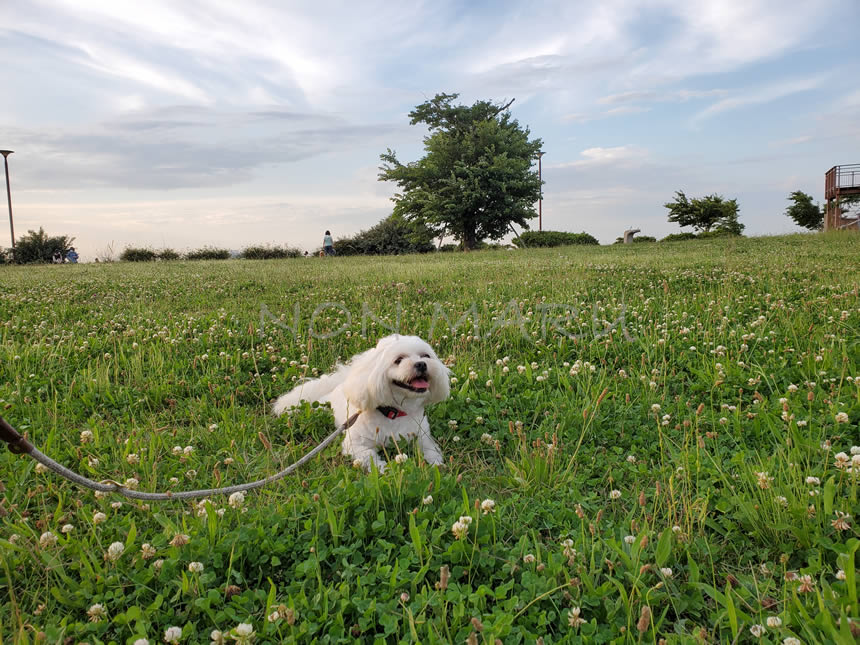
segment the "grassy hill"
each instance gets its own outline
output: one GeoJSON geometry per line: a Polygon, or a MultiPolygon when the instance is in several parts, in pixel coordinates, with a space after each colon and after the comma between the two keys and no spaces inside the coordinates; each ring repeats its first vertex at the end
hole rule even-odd
{"type": "Polygon", "coordinates": [[[181,490],[239,483],[272,474],[305,453],[333,428],[328,409],[306,406],[292,417],[272,418],[268,405],[299,378],[325,372],[394,329],[427,338],[453,370],[452,397],[430,410],[430,424],[449,462],[443,470],[425,466],[414,446],[391,447],[410,456],[381,475],[358,472],[334,447],[294,477],[239,499],[142,504],[79,489],[3,450],[0,457],[0,633],[11,642],[162,642],[169,627],[181,628],[181,643],[209,642],[214,629],[230,642],[244,642],[237,625],[250,624],[256,642],[545,642],[753,642],[854,642],[860,616],[855,572],[860,461],[860,374],[859,236],[822,235],[393,257],[25,267],[0,267],[0,414],[52,457],[94,479],[136,480],[139,490],[181,490]],[[468,532],[458,540],[451,527],[467,515],[468,532]]]}

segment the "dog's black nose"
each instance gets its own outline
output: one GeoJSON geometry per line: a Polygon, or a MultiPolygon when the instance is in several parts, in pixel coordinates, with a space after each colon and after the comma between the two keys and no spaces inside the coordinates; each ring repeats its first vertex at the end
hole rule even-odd
{"type": "Polygon", "coordinates": [[[427,366],[426,362],[422,361],[421,361],[414,363],[414,368],[418,371],[423,373],[427,371],[427,366]]]}

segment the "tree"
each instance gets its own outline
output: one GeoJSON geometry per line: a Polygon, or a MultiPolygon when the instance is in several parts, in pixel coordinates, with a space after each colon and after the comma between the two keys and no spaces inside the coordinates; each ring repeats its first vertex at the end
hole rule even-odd
{"type": "Polygon", "coordinates": [[[677,191],[675,200],[664,205],[670,212],[668,218],[670,222],[678,223],[681,227],[690,226],[699,231],[708,232],[714,230],[736,235],[740,235],[745,227],[738,220],[739,207],[736,199],[726,200],[720,195],[714,194],[701,198],[688,199],[683,191],[677,191]]]}
{"type": "Polygon", "coordinates": [[[403,165],[390,148],[381,157],[379,180],[396,182],[401,191],[394,196],[394,214],[424,223],[437,235],[451,234],[461,242],[465,250],[475,249],[482,238],[499,239],[511,231],[513,223],[528,229],[528,220],[536,216],[534,206],[541,194],[541,181],[531,165],[542,145],[541,139],[529,139],[529,129],[521,127],[517,120],[512,120],[508,109],[513,101],[501,106],[488,101],[477,101],[472,106],[454,105],[459,94],[437,94],[434,98],[419,105],[409,114],[412,125],[425,123],[430,132],[424,139],[425,155],[417,161],[403,165]]]}
{"type": "Polygon", "coordinates": [[[417,221],[410,221],[399,215],[392,214],[367,230],[347,238],[337,238],[335,246],[338,255],[385,255],[415,253],[426,253],[434,250],[433,240],[434,232],[422,223],[417,221]]]}
{"type": "Polygon", "coordinates": [[[786,208],[785,214],[793,220],[797,225],[810,230],[819,230],[823,228],[823,223],[824,215],[819,205],[813,203],[811,196],[799,190],[792,192],[787,199],[793,204],[786,208]]]}
{"type": "Polygon", "coordinates": [[[38,232],[31,230],[17,240],[12,256],[13,261],[18,264],[41,263],[51,263],[54,251],[60,251],[64,257],[71,248],[75,238],[71,238],[67,236],[57,236],[49,237],[41,226],[38,232]]]}

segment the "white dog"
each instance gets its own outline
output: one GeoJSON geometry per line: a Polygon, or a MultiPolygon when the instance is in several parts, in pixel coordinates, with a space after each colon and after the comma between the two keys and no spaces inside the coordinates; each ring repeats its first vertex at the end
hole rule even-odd
{"type": "Polygon", "coordinates": [[[280,415],[301,400],[329,402],[333,410],[336,424],[341,425],[353,414],[361,412],[356,421],[346,432],[342,452],[357,461],[369,471],[373,462],[381,472],[385,469],[385,460],[380,457],[378,451],[388,440],[409,440],[417,437],[425,459],[431,465],[443,464],[442,452],[432,437],[424,409],[427,405],[445,400],[450,394],[449,371],[426,342],[415,336],[390,335],[381,339],[376,347],[354,357],[346,365],[338,365],[335,371],[318,379],[306,381],[277,399],[273,407],[273,414],[280,415]]]}

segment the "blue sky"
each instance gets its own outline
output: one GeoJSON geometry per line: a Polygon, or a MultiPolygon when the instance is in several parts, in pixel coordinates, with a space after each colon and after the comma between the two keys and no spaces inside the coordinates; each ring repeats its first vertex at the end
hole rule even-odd
{"type": "Polygon", "coordinates": [[[601,2],[281,2],[214,0],[6,0],[0,4],[0,82],[0,147],[9,148],[16,232],[43,226],[49,233],[74,235],[85,260],[132,244],[181,249],[212,245],[238,249],[250,243],[285,243],[312,250],[327,228],[338,236],[367,228],[389,213],[394,186],[376,181],[379,154],[391,146],[405,162],[421,156],[422,129],[408,125],[408,111],[437,92],[459,92],[462,101],[515,99],[512,115],[544,141],[544,229],[589,232],[609,243],[630,225],[658,238],[675,230],[662,206],[679,188],[694,197],[715,192],[738,199],[748,235],[796,231],[784,214],[787,194],[799,188],[823,200],[824,172],[835,164],[860,162],[860,62],[856,44],[860,5],[856,0],[605,0],[601,2]]]}

